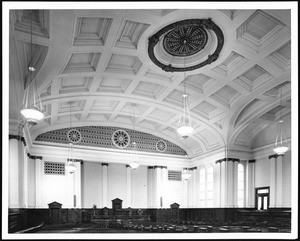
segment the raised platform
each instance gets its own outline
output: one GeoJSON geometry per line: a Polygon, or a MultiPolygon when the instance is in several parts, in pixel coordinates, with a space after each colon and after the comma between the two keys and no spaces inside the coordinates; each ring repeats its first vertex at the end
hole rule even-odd
{"type": "Polygon", "coordinates": [[[285,226],[290,227],[291,223],[291,211],[290,209],[286,209],[278,210],[280,209],[274,210],[270,209],[268,210],[240,210],[236,212],[236,219],[242,221],[242,220],[246,220],[254,222],[259,223],[262,225],[267,224],[265,225],[285,226]]]}
{"type": "Polygon", "coordinates": [[[97,224],[98,224],[102,227],[107,228],[111,226],[118,226],[120,223],[120,225],[125,222],[132,221],[146,221],[150,220],[150,216],[148,215],[122,215],[118,214],[120,215],[109,215],[111,216],[104,215],[100,215],[92,216],[91,218],[91,222],[97,224]]]}

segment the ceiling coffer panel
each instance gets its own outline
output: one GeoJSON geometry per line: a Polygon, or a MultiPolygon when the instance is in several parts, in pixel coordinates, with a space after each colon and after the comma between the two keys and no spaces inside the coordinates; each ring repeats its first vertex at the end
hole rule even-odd
{"type": "Polygon", "coordinates": [[[76,46],[104,46],[106,41],[111,25],[113,19],[109,18],[84,17],[78,17],[76,23],[76,28],[74,41],[73,45],[76,46]]]}
{"type": "Polygon", "coordinates": [[[30,34],[32,31],[32,34],[38,36],[49,39],[50,35],[49,34],[49,10],[14,10],[12,16],[14,20],[14,27],[15,31],[19,31],[21,32],[30,34]]]}
{"type": "MultiPolygon", "coordinates": [[[[124,128],[112,127],[90,126],[83,127],[74,128],[80,132],[82,137],[80,142],[73,145],[78,146],[86,146],[103,148],[116,149],[122,148],[122,150],[131,151],[132,149],[131,141],[135,141],[137,144],[137,150],[139,151],[166,154],[185,156],[187,153],[182,148],[171,142],[156,136],[147,133],[124,128]],[[121,147],[117,145],[125,140],[127,140],[131,143],[126,143],[126,147],[121,147]],[[166,143],[166,146],[163,150],[158,148],[160,141],[166,143]]],[[[67,134],[70,128],[65,128],[47,132],[40,135],[34,141],[43,142],[49,142],[63,144],[67,145],[69,141],[67,137],[67,134]]]]}
{"type": "Polygon", "coordinates": [[[274,41],[279,37],[284,35],[288,33],[289,29],[287,26],[275,18],[271,16],[265,12],[260,10],[258,10],[248,18],[247,21],[242,24],[237,30],[237,40],[242,43],[258,52],[262,51],[263,49],[274,41]]]}

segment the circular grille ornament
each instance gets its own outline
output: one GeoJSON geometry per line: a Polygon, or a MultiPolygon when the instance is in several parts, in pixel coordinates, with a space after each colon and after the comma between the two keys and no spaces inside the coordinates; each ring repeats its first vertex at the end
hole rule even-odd
{"type": "Polygon", "coordinates": [[[175,22],[164,27],[149,38],[148,47],[148,54],[152,62],[166,72],[179,72],[192,71],[212,63],[217,60],[224,44],[224,36],[222,30],[213,22],[211,18],[206,19],[188,19],[175,22]],[[177,65],[172,66],[172,63],[167,59],[162,59],[163,51],[167,54],[179,58],[183,58],[187,56],[197,56],[204,47],[209,47],[205,45],[209,41],[216,41],[216,46],[207,56],[203,56],[200,61],[193,63],[194,64],[181,67],[177,65]],[[163,48],[161,49],[159,44],[160,40],[163,40],[162,44],[163,48]],[[162,52],[159,55],[158,52],[162,52]]]}
{"type": "Polygon", "coordinates": [[[167,143],[166,142],[162,140],[158,140],[156,143],[156,150],[160,152],[164,152],[167,148],[167,143]]]}
{"type": "Polygon", "coordinates": [[[125,148],[129,145],[130,141],[130,137],[128,133],[126,131],[122,130],[117,130],[113,133],[112,137],[112,141],[115,146],[119,148],[125,148]]]}
{"type": "Polygon", "coordinates": [[[72,129],[67,132],[67,136],[68,140],[72,143],[76,143],[80,142],[82,137],[81,138],[81,133],[76,129],[72,129]]]}
{"type": "Polygon", "coordinates": [[[196,25],[183,25],[175,28],[168,33],[166,35],[163,40],[163,45],[166,51],[170,54],[176,56],[189,56],[194,54],[198,52],[203,49],[207,42],[207,34],[205,30],[201,27],[196,25]]]}

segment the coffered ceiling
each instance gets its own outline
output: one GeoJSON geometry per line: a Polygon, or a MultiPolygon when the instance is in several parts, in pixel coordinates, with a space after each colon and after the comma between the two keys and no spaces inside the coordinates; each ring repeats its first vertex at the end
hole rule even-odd
{"type": "MultiPolygon", "coordinates": [[[[32,139],[45,132],[70,126],[70,100],[73,126],[114,126],[126,128],[132,128],[155,135],[170,141],[187,150],[190,156],[201,155],[221,148],[228,143],[233,148],[241,150],[250,150],[258,134],[279,119],[280,114],[291,115],[291,10],[284,10],[188,9],[97,9],[90,10],[71,9],[42,9],[34,11],[33,26],[33,50],[37,71],[36,77],[43,104],[45,119],[29,129],[32,139]],[[165,72],[152,62],[148,54],[148,39],[159,30],[176,21],[195,18],[204,19],[211,18],[224,34],[224,45],[217,60],[201,68],[186,72],[165,72]],[[194,135],[188,138],[188,147],[176,132],[180,111],[184,77],[185,79],[194,130],[194,135]],[[282,86],[282,104],[279,91],[282,86]],[[133,108],[136,103],[135,115],[133,108]]],[[[19,108],[22,101],[23,88],[30,45],[30,10],[10,10],[10,44],[9,48],[10,62],[10,75],[9,116],[10,120],[20,121],[19,108]]]]}

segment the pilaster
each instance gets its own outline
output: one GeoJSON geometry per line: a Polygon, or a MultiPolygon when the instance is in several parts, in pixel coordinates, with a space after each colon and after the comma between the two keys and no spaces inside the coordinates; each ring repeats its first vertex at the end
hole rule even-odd
{"type": "Polygon", "coordinates": [[[126,165],[126,192],[127,206],[130,207],[131,207],[132,203],[132,182],[131,184],[132,178],[132,170],[130,166],[128,165],[126,165]]]}
{"type": "Polygon", "coordinates": [[[108,175],[108,163],[102,163],[102,186],[103,184],[102,191],[102,201],[103,207],[107,207],[108,203],[107,202],[108,197],[107,195],[108,175]]]}

